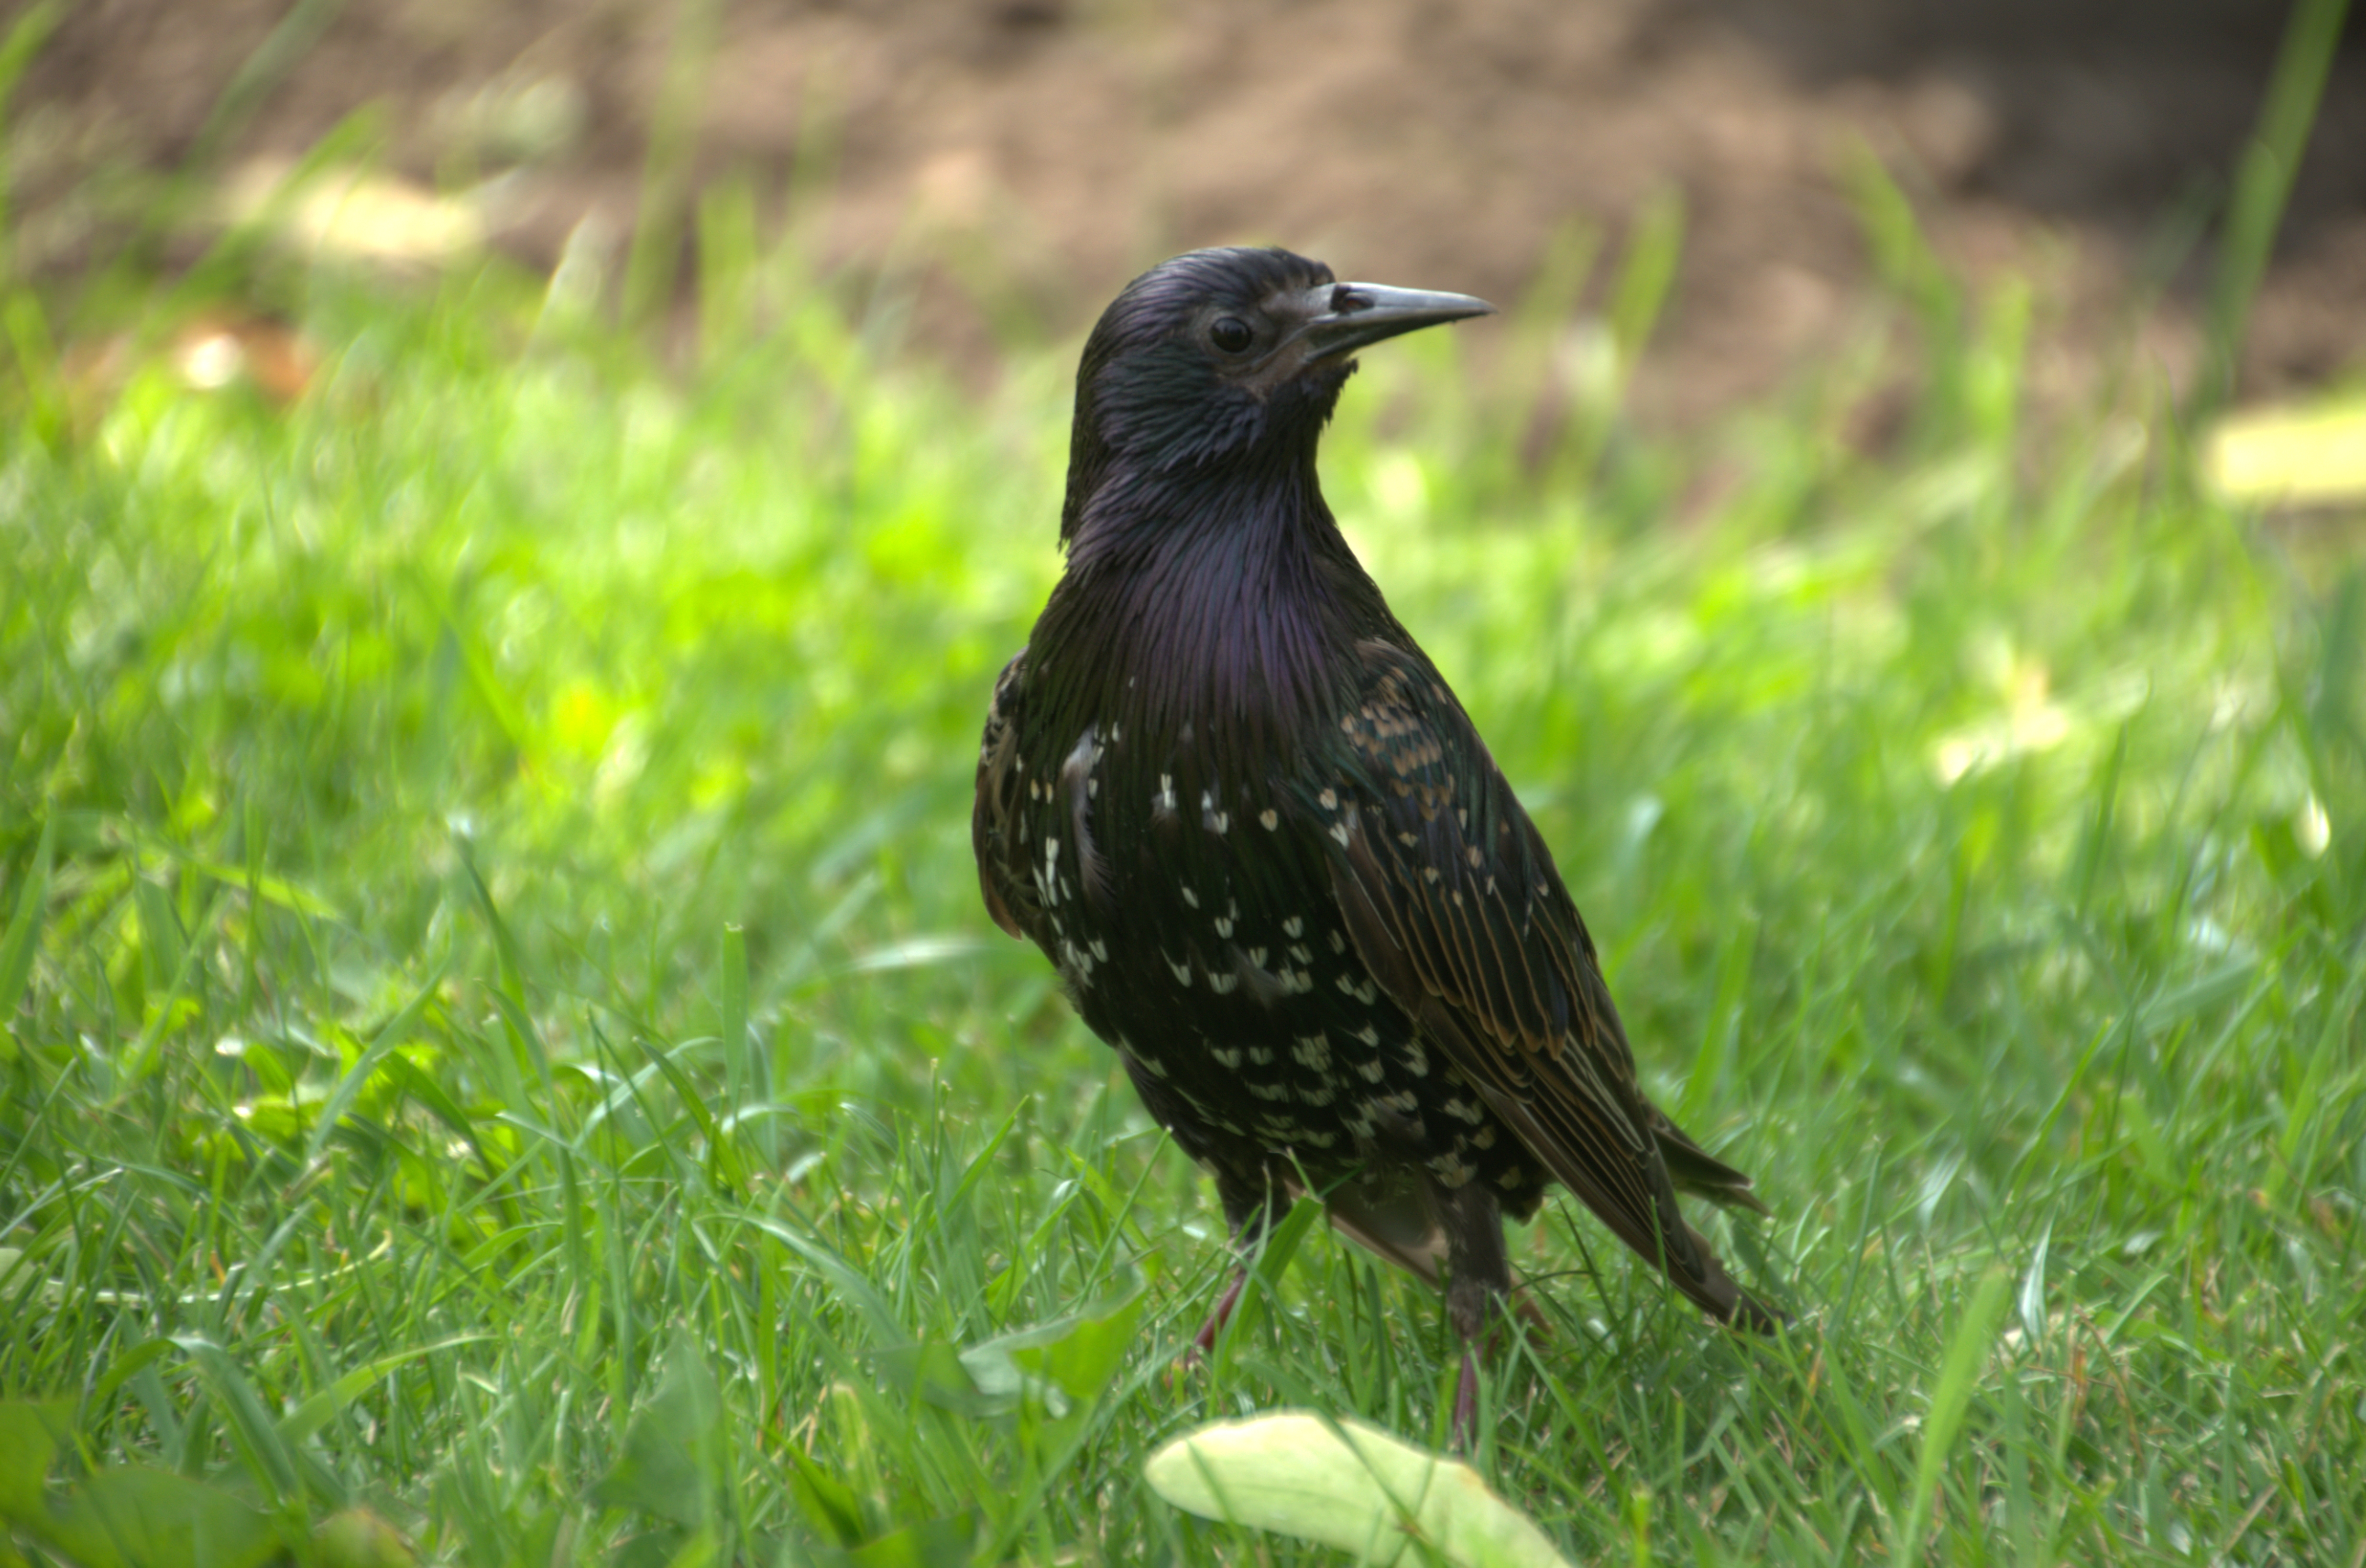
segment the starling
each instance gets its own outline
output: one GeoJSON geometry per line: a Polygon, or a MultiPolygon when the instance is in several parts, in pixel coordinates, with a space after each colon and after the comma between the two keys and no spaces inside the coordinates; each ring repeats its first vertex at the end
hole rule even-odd
{"type": "Polygon", "coordinates": [[[1118,1052],[1145,1106],[1182,1149],[1211,1170],[1228,1221],[1245,1249],[1310,1184],[1343,1233],[1445,1291],[1465,1352],[1454,1426],[1466,1440],[1476,1414],[1470,1348],[1512,1289],[1502,1217],[1527,1218],[1557,1181],[1711,1317],[1763,1329],[1777,1316],[1739,1288],[1678,1209],[1677,1191],[1760,1210],[1747,1178],[1707,1153],[1645,1097],[1591,939],[1542,841],[1455,696],[1344,542],[1316,479],[1317,442],[1360,349],[1409,330],[1492,312],[1476,297],[1336,281],[1328,267],[1278,249],[1215,249],[1172,258],[1131,283],[1100,318],[1081,356],[1061,537],[1067,565],[1028,642],[997,678],[982,742],[972,826],[985,902],[996,922],[1045,951],[1084,1021],[1118,1052]]]}

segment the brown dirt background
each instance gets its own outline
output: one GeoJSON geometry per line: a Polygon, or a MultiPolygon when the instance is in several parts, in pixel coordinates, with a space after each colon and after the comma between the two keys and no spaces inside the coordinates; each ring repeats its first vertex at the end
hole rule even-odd
{"type": "MultiPolygon", "coordinates": [[[[2288,7],[2279,0],[78,0],[17,89],[7,151],[19,255],[57,272],[85,261],[141,169],[226,170],[258,153],[299,154],[364,106],[388,166],[448,188],[498,175],[500,243],[546,265],[585,218],[619,234],[634,220],[662,103],[679,104],[690,183],[736,172],[773,216],[794,207],[826,257],[860,274],[907,275],[918,304],[907,332],[919,349],[975,364],[1000,341],[1076,330],[1133,271],[1175,249],[1239,239],[1288,243],[1355,275],[1518,299],[1560,235],[1590,225],[1609,247],[1655,195],[1680,195],[1686,219],[1682,270],[1639,391],[1648,414],[1686,423],[1780,384],[1863,317],[1872,267],[1842,175],[1852,149],[1871,149],[1913,197],[1938,253],[1973,279],[2016,268],[2037,278],[2050,315],[2042,333],[2089,364],[2131,342],[2180,380],[2194,371],[2212,217],[2256,119],[2288,7]]],[[[2245,352],[2244,391],[2261,397],[2324,382],[2366,355],[2366,28],[2352,15],[2245,352]]]]}

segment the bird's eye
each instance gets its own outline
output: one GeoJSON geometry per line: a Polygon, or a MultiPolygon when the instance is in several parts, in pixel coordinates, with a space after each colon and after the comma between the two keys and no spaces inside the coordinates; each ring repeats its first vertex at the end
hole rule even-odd
{"type": "Polygon", "coordinates": [[[1228,316],[1216,320],[1209,330],[1210,340],[1217,349],[1227,353],[1238,353],[1247,349],[1255,340],[1255,333],[1248,324],[1238,318],[1228,316]]]}

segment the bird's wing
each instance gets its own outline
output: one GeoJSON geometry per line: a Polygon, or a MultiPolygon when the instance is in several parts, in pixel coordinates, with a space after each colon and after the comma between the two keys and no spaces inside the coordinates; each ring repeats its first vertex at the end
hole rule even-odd
{"type": "Polygon", "coordinates": [[[1715,1167],[1721,1178],[1701,1182],[1746,1199],[1748,1181],[1701,1153],[1647,1101],[1591,939],[1542,843],[1459,704],[1423,658],[1388,643],[1363,642],[1361,700],[1342,718],[1335,777],[1310,805],[1331,831],[1335,887],[1350,936],[1373,974],[1536,1156],[1637,1252],[1665,1268],[1674,1282],[1705,1309],[1729,1320],[1748,1303],[1678,1212],[1662,1137],[1689,1162],[1715,1167]]]}
{"type": "Polygon", "coordinates": [[[1018,750],[1019,717],[1026,655],[1024,649],[1008,662],[997,678],[981,742],[973,810],[973,844],[984,902],[996,923],[1012,937],[1020,937],[1041,921],[1032,879],[1027,876],[1018,848],[1020,778],[1018,750]]]}

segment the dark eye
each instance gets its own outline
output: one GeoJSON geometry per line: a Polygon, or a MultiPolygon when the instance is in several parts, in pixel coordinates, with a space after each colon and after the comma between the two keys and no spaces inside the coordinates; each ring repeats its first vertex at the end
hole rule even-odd
{"type": "Polygon", "coordinates": [[[1251,327],[1240,319],[1227,316],[1217,319],[1209,330],[1210,340],[1217,349],[1227,353],[1238,353],[1247,349],[1256,339],[1251,327]]]}

